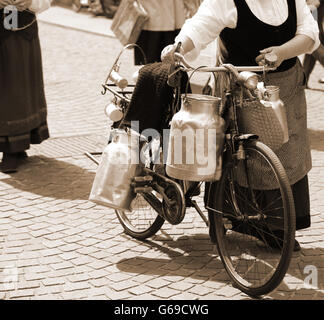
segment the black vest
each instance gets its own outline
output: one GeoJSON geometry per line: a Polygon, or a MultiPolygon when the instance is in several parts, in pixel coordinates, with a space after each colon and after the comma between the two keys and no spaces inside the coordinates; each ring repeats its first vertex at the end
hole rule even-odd
{"type": "MultiPolygon", "coordinates": [[[[234,0],[237,10],[237,25],[235,29],[225,28],[220,34],[220,48],[225,62],[240,66],[252,66],[256,65],[255,58],[260,54],[259,51],[272,46],[279,46],[294,38],[297,28],[297,16],[295,0],[288,0],[288,18],[284,23],[278,26],[273,26],[263,22],[254,15],[244,0],[234,0]]],[[[277,68],[276,72],[287,70],[295,65],[297,57],[285,61],[277,68]]]]}
{"type": "MultiPolygon", "coordinates": [[[[5,18],[3,9],[0,9],[0,41],[2,40],[1,39],[8,36],[13,33],[19,34],[28,40],[30,40],[34,38],[38,35],[38,28],[37,21],[35,21],[32,25],[25,29],[17,31],[12,31],[5,28],[4,21],[5,18]]],[[[24,11],[22,12],[18,12],[18,28],[20,28],[26,26],[32,22],[35,18],[35,14],[31,13],[31,12],[24,11]]]]}

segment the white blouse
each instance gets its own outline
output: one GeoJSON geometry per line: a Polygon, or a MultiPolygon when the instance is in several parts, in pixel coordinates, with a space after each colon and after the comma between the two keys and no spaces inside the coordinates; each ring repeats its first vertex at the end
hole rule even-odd
{"type": "MultiPolygon", "coordinates": [[[[189,59],[193,59],[198,56],[200,50],[204,49],[208,44],[217,38],[217,37],[224,28],[235,28],[237,23],[237,10],[233,0],[204,0],[197,12],[194,16],[186,21],[180,33],[174,41],[178,42],[186,36],[190,38],[196,48],[186,57],[189,59]]],[[[288,5],[287,0],[245,0],[250,9],[258,19],[270,25],[277,26],[285,22],[288,16],[288,5]]],[[[309,37],[314,40],[313,48],[308,53],[312,52],[320,45],[319,36],[319,32],[317,23],[314,19],[307,5],[305,0],[296,0],[297,22],[297,28],[296,35],[301,34],[309,37]]]]}
{"type": "Polygon", "coordinates": [[[48,9],[51,5],[52,0],[32,0],[32,3],[30,7],[28,8],[32,11],[36,13],[39,13],[48,9]]]}
{"type": "Polygon", "coordinates": [[[184,7],[183,0],[138,0],[146,10],[149,16],[149,19],[143,28],[144,30],[157,31],[173,31],[177,29],[181,29],[182,26],[185,21],[185,11],[184,7]]]}

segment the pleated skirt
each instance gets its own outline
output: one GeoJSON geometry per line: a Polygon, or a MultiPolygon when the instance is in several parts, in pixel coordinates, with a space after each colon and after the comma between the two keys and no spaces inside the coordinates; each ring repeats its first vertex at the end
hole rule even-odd
{"type": "Polygon", "coordinates": [[[47,108],[44,89],[41,50],[38,35],[29,41],[20,35],[13,32],[12,34],[4,38],[0,39],[0,140],[0,152],[17,152],[27,150],[31,144],[38,144],[49,137],[49,133],[47,123],[47,108]]]}

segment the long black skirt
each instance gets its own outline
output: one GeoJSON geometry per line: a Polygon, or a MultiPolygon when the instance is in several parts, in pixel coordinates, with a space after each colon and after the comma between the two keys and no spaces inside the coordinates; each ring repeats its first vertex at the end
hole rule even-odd
{"type": "Polygon", "coordinates": [[[38,144],[49,137],[49,133],[47,123],[47,108],[44,90],[41,51],[38,35],[29,41],[20,35],[13,32],[11,35],[0,40],[0,86],[1,90],[0,95],[0,152],[17,152],[27,150],[31,144],[38,144]]]}

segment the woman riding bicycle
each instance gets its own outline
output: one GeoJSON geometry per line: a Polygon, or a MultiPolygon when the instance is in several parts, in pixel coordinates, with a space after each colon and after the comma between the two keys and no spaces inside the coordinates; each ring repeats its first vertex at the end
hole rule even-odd
{"type": "MultiPolygon", "coordinates": [[[[296,230],[310,227],[310,213],[308,179],[307,175],[311,168],[311,157],[307,131],[305,88],[306,80],[302,67],[297,56],[306,53],[311,53],[319,46],[318,27],[310,12],[304,0],[248,0],[244,1],[236,0],[204,0],[198,11],[192,18],[187,20],[176,39],[175,44],[167,46],[161,53],[162,61],[172,59],[177,43],[181,42],[180,53],[186,56],[189,60],[196,57],[201,49],[218,37],[219,51],[222,62],[230,63],[236,66],[263,65],[265,53],[273,53],[278,57],[275,64],[276,70],[268,74],[264,84],[280,86],[280,96],[286,107],[289,132],[289,141],[282,146],[276,153],[286,170],[293,192],[296,211],[296,230]]],[[[296,240],[294,249],[299,251],[300,247],[296,240]]]]}

